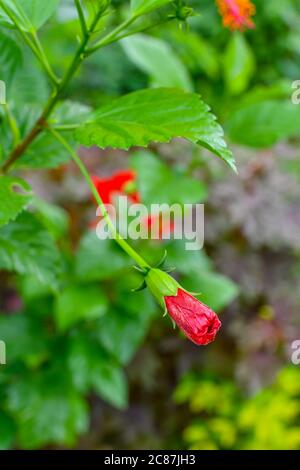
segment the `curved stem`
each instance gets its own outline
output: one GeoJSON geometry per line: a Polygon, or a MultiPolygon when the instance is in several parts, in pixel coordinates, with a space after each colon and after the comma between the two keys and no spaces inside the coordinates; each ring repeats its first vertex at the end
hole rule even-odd
{"type": "Polygon", "coordinates": [[[150,265],[133,249],[121,235],[117,230],[113,223],[101,198],[95,186],[92,181],[90,176],[85,166],[77,154],[59,132],[50,127],[46,128],[53,136],[56,140],[60,142],[63,147],[69,152],[73,160],[76,164],[81,172],[87,183],[89,188],[101,210],[103,218],[105,219],[112,235],[114,240],[118,243],[121,248],[143,269],[150,268],[150,265]]]}

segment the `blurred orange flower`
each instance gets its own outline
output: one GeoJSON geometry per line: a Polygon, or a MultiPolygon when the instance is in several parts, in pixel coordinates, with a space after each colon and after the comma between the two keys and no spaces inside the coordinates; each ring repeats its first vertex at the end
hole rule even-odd
{"type": "Polygon", "coordinates": [[[256,10],[255,5],[249,0],[216,0],[217,5],[220,13],[223,19],[223,25],[231,30],[238,30],[242,31],[248,28],[249,29],[254,28],[254,24],[251,17],[255,14],[256,10]]]}

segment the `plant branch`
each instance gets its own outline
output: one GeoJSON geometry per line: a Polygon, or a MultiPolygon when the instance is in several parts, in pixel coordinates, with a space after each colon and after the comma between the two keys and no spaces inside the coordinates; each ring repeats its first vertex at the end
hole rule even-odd
{"type": "Polygon", "coordinates": [[[83,176],[88,184],[89,188],[101,210],[102,216],[106,221],[110,230],[111,234],[113,238],[126,253],[143,269],[150,268],[149,264],[134,250],[120,234],[116,229],[98,192],[92,181],[90,176],[85,166],[77,154],[59,132],[50,127],[46,128],[53,136],[56,140],[60,142],[63,147],[69,152],[73,160],[78,167],[83,176]]]}
{"type": "Polygon", "coordinates": [[[80,0],[74,0],[78,15],[82,31],[83,36],[85,36],[87,34],[88,30],[86,22],[84,13],[81,5],[80,0]]]}
{"type": "Polygon", "coordinates": [[[4,173],[8,171],[11,166],[19,159],[27,148],[46,126],[47,120],[73,76],[85,58],[85,50],[92,34],[99,20],[100,12],[94,19],[87,33],[83,38],[71,63],[63,79],[57,87],[53,94],[50,97],[41,114],[30,131],[21,143],[14,148],[9,156],[2,169],[4,173]]]}
{"type": "Polygon", "coordinates": [[[88,49],[87,48],[86,54],[89,55],[93,53],[99,49],[119,39],[118,34],[124,30],[134,22],[138,17],[136,16],[132,16],[126,20],[113,30],[93,45],[88,49]]]}
{"type": "MultiPolygon", "coordinates": [[[[120,39],[119,34],[135,21],[139,16],[133,16],[129,18],[89,48],[88,49],[88,44],[94,32],[102,13],[102,9],[100,9],[98,13],[94,18],[91,25],[84,35],[73,60],[64,77],[57,87],[53,94],[49,99],[42,113],[29,133],[20,144],[15,147],[10,154],[2,169],[4,173],[8,171],[11,166],[19,159],[30,144],[40,133],[47,126],[47,120],[56,104],[75,73],[86,57],[99,49],[120,39]]],[[[128,32],[120,37],[125,37],[132,33],[128,32]]],[[[149,29],[150,25],[145,29],[149,29]]]]}
{"type": "Polygon", "coordinates": [[[59,82],[59,80],[56,76],[52,70],[47,58],[39,41],[35,32],[32,33],[33,43],[30,38],[26,33],[20,26],[17,19],[14,14],[3,2],[3,0],[0,0],[0,5],[3,10],[11,20],[18,31],[22,37],[24,41],[29,47],[37,58],[43,67],[52,83],[57,86],[59,82]]]}

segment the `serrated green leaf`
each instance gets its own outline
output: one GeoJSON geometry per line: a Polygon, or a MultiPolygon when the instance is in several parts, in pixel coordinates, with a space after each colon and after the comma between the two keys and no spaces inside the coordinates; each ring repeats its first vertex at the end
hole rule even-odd
{"type": "Polygon", "coordinates": [[[151,83],[157,87],[172,87],[181,88],[190,92],[193,88],[192,81],[186,68],[167,43],[160,39],[140,34],[129,37],[121,41],[123,47],[130,60],[139,68],[150,76],[151,83]]]}
{"type": "Polygon", "coordinates": [[[181,137],[208,149],[227,162],[235,170],[234,160],[223,139],[223,131],[208,107],[197,94],[187,93],[176,89],[158,88],[138,91],[122,97],[104,106],[94,113],[92,118],[76,130],[75,137],[80,143],[86,146],[96,145],[102,148],[110,147],[115,148],[128,149],[133,146],[140,146],[145,147],[151,142],[168,142],[175,137],[181,137]]]}
{"type": "Polygon", "coordinates": [[[115,276],[123,269],[130,265],[130,260],[116,244],[114,240],[99,240],[94,232],[88,232],[82,239],[76,256],[75,269],[77,278],[84,282],[104,279],[108,279],[115,276]]]}
{"type": "Polygon", "coordinates": [[[131,7],[132,15],[140,16],[150,12],[172,2],[172,0],[131,0],[131,7]]]}
{"type": "Polygon", "coordinates": [[[31,274],[37,277],[41,282],[49,284],[55,287],[60,270],[60,260],[59,253],[52,238],[42,225],[30,213],[23,213],[15,221],[8,224],[0,229],[0,268],[10,271],[14,271],[23,274],[31,274]]]}
{"type": "Polygon", "coordinates": [[[0,176],[0,226],[4,225],[11,220],[15,219],[20,212],[29,204],[33,196],[27,192],[31,192],[31,188],[29,184],[23,180],[18,178],[6,176],[0,176]],[[21,190],[27,193],[16,192],[21,190]]]}
{"type": "Polygon", "coordinates": [[[199,202],[204,202],[207,196],[207,191],[205,185],[200,181],[186,176],[175,170],[173,170],[152,153],[147,151],[142,151],[134,154],[131,160],[131,165],[137,173],[137,183],[141,198],[144,204],[149,204],[156,203],[161,204],[165,203],[171,205],[175,203],[183,204],[188,203],[192,204],[199,202]],[[148,177],[151,173],[151,178],[148,177]]]}
{"type": "Polygon", "coordinates": [[[259,148],[271,146],[277,142],[300,134],[300,106],[297,106],[287,101],[267,101],[248,105],[234,112],[226,122],[226,128],[232,141],[246,146],[259,148]]]}
{"type": "Polygon", "coordinates": [[[54,309],[56,324],[59,331],[65,331],[79,322],[83,320],[90,320],[98,318],[105,314],[108,306],[107,299],[99,286],[93,285],[87,285],[83,286],[77,285],[68,286],[64,291],[58,293],[55,305],[55,311],[54,309]]]}
{"type": "MultiPolygon", "coordinates": [[[[3,0],[3,2],[8,9],[12,12],[18,21],[19,26],[25,31],[30,32],[37,30],[51,17],[57,8],[61,0],[48,0],[44,2],[40,0],[3,0]]],[[[12,21],[3,10],[0,4],[0,22],[13,25],[12,21]]]]}

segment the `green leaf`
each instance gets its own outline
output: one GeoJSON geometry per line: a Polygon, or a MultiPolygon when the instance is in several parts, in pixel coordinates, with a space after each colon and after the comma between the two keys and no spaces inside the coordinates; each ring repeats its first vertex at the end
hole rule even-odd
{"type": "Polygon", "coordinates": [[[76,257],[75,269],[77,278],[84,282],[111,278],[130,265],[130,260],[117,245],[115,241],[107,239],[103,240],[98,239],[95,233],[91,231],[89,232],[82,238],[76,257]]]}
{"type": "Polygon", "coordinates": [[[230,94],[235,95],[239,94],[246,90],[255,70],[255,59],[252,50],[246,41],[245,36],[240,33],[236,33],[231,36],[225,52],[224,60],[223,64],[226,84],[228,90],[230,94]]]}
{"type": "Polygon", "coordinates": [[[21,360],[29,366],[35,367],[48,356],[48,349],[46,333],[40,321],[21,313],[12,316],[0,315],[0,328],[1,340],[4,341],[9,352],[9,364],[17,360],[21,360]]]}
{"type": "MultiPolygon", "coordinates": [[[[4,0],[3,2],[10,10],[14,15],[18,21],[19,26],[25,31],[32,32],[39,29],[53,14],[57,8],[61,0],[47,0],[47,3],[40,0],[4,0]]],[[[0,22],[11,24],[13,23],[0,6],[0,22]]]]}
{"type": "Polygon", "coordinates": [[[184,29],[175,28],[167,32],[167,39],[172,45],[172,49],[176,50],[176,54],[180,57],[182,61],[194,75],[195,74],[203,73],[210,78],[215,79],[219,73],[219,64],[220,60],[216,45],[212,44],[210,41],[205,39],[195,32],[187,31],[184,29]]]}
{"type": "Polygon", "coordinates": [[[29,376],[15,382],[8,388],[7,395],[7,408],[16,420],[18,427],[18,442],[21,448],[28,449],[33,449],[42,447],[48,445],[60,445],[73,446],[76,442],[78,434],[86,432],[88,427],[88,411],[86,403],[77,392],[72,389],[71,384],[60,368],[58,371],[54,372],[52,370],[29,376]]]}
{"type": "Polygon", "coordinates": [[[167,4],[172,2],[172,0],[131,0],[131,7],[132,15],[138,16],[143,15],[161,7],[167,4]]]}
{"type": "Polygon", "coordinates": [[[121,363],[125,365],[128,364],[142,343],[148,330],[151,321],[156,311],[156,307],[153,302],[153,300],[148,291],[131,293],[128,288],[127,292],[119,291],[118,299],[116,304],[107,315],[98,321],[95,333],[103,347],[114,356],[121,363]]]}
{"type": "Polygon", "coordinates": [[[206,186],[200,181],[184,175],[177,171],[172,169],[152,153],[147,151],[141,151],[134,154],[131,160],[131,165],[137,173],[137,183],[141,198],[144,204],[150,204],[157,203],[161,204],[165,203],[170,205],[174,203],[179,203],[179,204],[203,202],[207,196],[206,186]],[[151,178],[148,177],[151,173],[151,178]]]}
{"type": "MultiPolygon", "coordinates": [[[[212,265],[210,260],[205,253],[204,250],[191,251],[187,251],[185,247],[185,240],[173,240],[165,247],[167,251],[167,265],[175,266],[178,271],[182,274],[188,275],[192,277],[197,276],[199,272],[204,272],[212,270],[212,265]]],[[[193,290],[197,291],[201,290],[199,285],[198,288],[193,290]]]]}
{"type": "Polygon", "coordinates": [[[87,393],[91,388],[101,397],[106,401],[116,407],[122,409],[127,405],[128,396],[127,383],[125,376],[122,370],[113,358],[109,357],[101,347],[95,342],[93,338],[78,334],[71,339],[68,354],[68,365],[73,381],[75,388],[82,393],[87,393]]]}
{"type": "Polygon", "coordinates": [[[110,147],[115,148],[128,149],[133,146],[140,146],[145,147],[151,142],[168,142],[175,137],[185,138],[208,149],[223,159],[234,169],[234,160],[223,139],[223,132],[209,108],[201,99],[199,95],[185,92],[177,89],[159,88],[138,91],[122,97],[104,106],[94,113],[92,118],[75,131],[75,138],[82,144],[86,146],[96,145],[102,148],[110,147]]]}
{"type": "Polygon", "coordinates": [[[185,248],[185,242],[181,240],[176,240],[168,243],[165,247],[168,253],[166,264],[171,265],[176,267],[176,271],[181,275],[180,279],[180,283],[188,290],[201,293],[198,299],[218,311],[227,306],[239,293],[239,288],[232,280],[214,271],[211,261],[203,250],[193,251],[187,251],[185,248]]]}
{"type": "Polygon", "coordinates": [[[13,444],[15,438],[16,428],[15,424],[11,417],[7,414],[0,410],[0,450],[7,450],[11,448],[13,444]]]}
{"type": "Polygon", "coordinates": [[[5,81],[7,85],[9,84],[12,79],[17,68],[20,64],[22,59],[22,55],[21,51],[15,41],[10,37],[0,32],[0,41],[1,45],[0,56],[0,78],[5,81]]]}
{"type": "Polygon", "coordinates": [[[63,292],[58,293],[55,305],[55,318],[57,327],[59,331],[65,331],[82,320],[89,320],[101,317],[106,313],[107,307],[107,300],[102,290],[96,285],[89,285],[83,286],[77,285],[68,286],[63,292]]]}
{"type": "Polygon", "coordinates": [[[129,37],[121,41],[123,47],[130,60],[139,68],[144,72],[150,76],[151,82],[155,87],[168,87],[181,88],[187,91],[191,91],[193,87],[189,74],[185,66],[167,43],[160,39],[140,34],[129,37]]]}
{"type": "Polygon", "coordinates": [[[21,179],[13,177],[5,176],[0,176],[0,226],[4,225],[11,220],[15,219],[20,212],[29,204],[32,198],[31,194],[27,192],[31,192],[31,188],[28,183],[21,179]],[[16,192],[20,190],[25,191],[27,193],[16,192]]]}
{"type": "Polygon", "coordinates": [[[53,125],[66,125],[79,123],[84,119],[82,118],[89,115],[91,111],[90,107],[82,103],[70,100],[60,101],[56,107],[49,120],[49,123],[53,125]]]}
{"type": "Polygon", "coordinates": [[[32,209],[36,217],[45,227],[51,234],[55,239],[59,239],[67,232],[69,223],[69,217],[68,213],[64,209],[53,204],[51,204],[37,197],[34,197],[32,205],[32,209]]]}
{"type": "Polygon", "coordinates": [[[300,131],[300,106],[297,106],[288,101],[277,101],[273,100],[253,104],[242,108],[233,113],[226,123],[226,128],[232,141],[244,145],[251,147],[267,147],[272,145],[279,141],[299,135],[300,131]]]}
{"type": "Polygon", "coordinates": [[[31,274],[37,277],[41,282],[50,284],[55,287],[60,269],[60,260],[59,253],[52,238],[40,223],[29,213],[23,213],[14,221],[0,229],[0,268],[10,271],[15,271],[23,275],[31,274]]]}
{"type": "Polygon", "coordinates": [[[128,394],[127,383],[125,375],[123,371],[120,367],[110,364],[105,361],[98,361],[98,362],[93,372],[93,387],[96,392],[100,396],[106,401],[118,408],[122,409],[126,407],[128,399],[128,394]]]}
{"type": "Polygon", "coordinates": [[[237,285],[227,277],[212,271],[210,272],[203,272],[199,270],[196,276],[194,274],[193,278],[189,278],[185,279],[183,284],[186,289],[193,291],[200,290],[201,294],[197,299],[206,304],[215,311],[220,311],[232,302],[237,297],[239,290],[237,285]]]}

